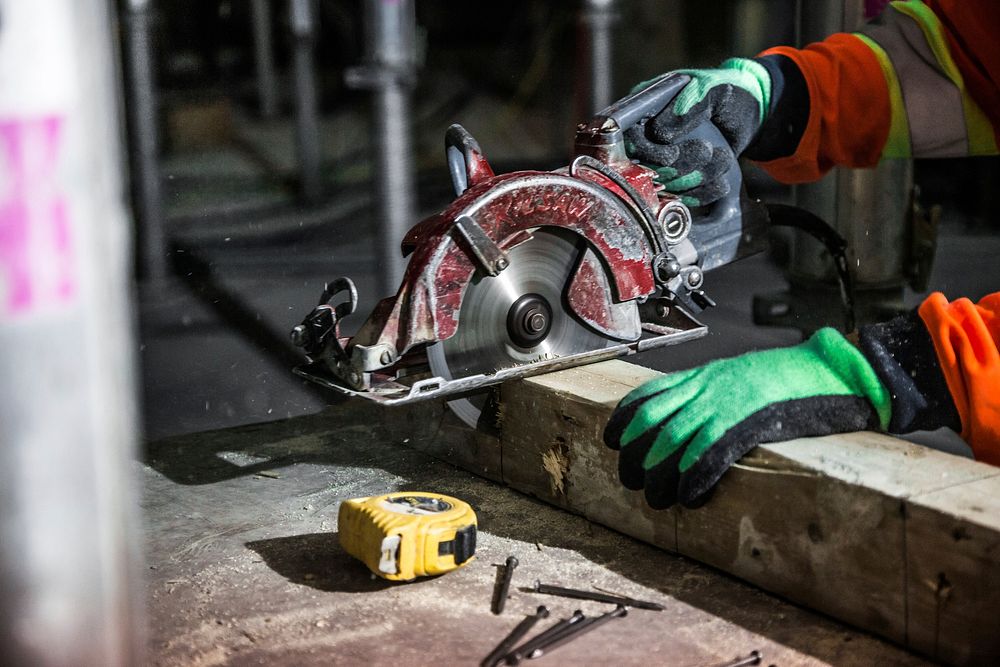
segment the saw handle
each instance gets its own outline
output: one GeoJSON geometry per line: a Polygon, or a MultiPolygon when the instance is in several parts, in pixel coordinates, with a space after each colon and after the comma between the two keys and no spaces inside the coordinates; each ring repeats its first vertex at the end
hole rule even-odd
{"type": "Polygon", "coordinates": [[[468,188],[485,179],[494,176],[494,172],[488,163],[478,143],[466,129],[458,124],[452,124],[447,130],[445,136],[445,147],[449,170],[456,196],[462,195],[468,188]]]}
{"type": "Polygon", "coordinates": [[[731,167],[722,177],[728,186],[727,194],[707,206],[692,210],[694,224],[713,224],[725,227],[727,223],[739,226],[741,215],[741,200],[744,194],[742,173],[738,160],[729,143],[722,135],[713,122],[706,122],[699,125],[687,135],[689,138],[701,140],[725,152],[731,167]]]}
{"type": "MultiPolygon", "coordinates": [[[[691,236],[705,270],[730,262],[754,251],[743,247],[745,234],[749,227],[756,227],[761,215],[756,214],[744,217],[745,210],[757,206],[745,194],[741,169],[729,143],[713,122],[706,122],[699,125],[684,138],[700,140],[729,153],[731,167],[723,177],[728,186],[727,194],[709,205],[692,209],[693,222],[691,236]]],[[[615,135],[624,148],[624,131],[645,119],[662,111],[691,80],[687,74],[667,73],[636,92],[614,103],[600,112],[588,123],[587,128],[615,135]]]]}
{"type": "Polygon", "coordinates": [[[602,124],[607,120],[613,121],[617,128],[623,131],[633,126],[644,118],[652,116],[664,109],[667,105],[684,87],[690,80],[689,76],[681,74],[672,74],[668,73],[653,81],[644,88],[615,102],[596,114],[595,119],[599,119],[602,124]]]}

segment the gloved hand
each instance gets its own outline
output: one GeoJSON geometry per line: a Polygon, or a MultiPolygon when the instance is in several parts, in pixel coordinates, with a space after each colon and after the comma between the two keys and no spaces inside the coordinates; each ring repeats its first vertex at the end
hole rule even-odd
{"type": "MultiPolygon", "coordinates": [[[[629,155],[657,171],[657,179],[670,192],[680,195],[685,204],[692,206],[708,205],[726,196],[730,188],[725,176],[730,169],[739,168],[737,158],[752,145],[754,159],[769,159],[794,152],[808,117],[808,91],[800,71],[790,60],[781,56],[769,56],[757,59],[730,58],[715,69],[678,70],[676,74],[685,74],[691,79],[675,98],[661,111],[625,130],[626,150],[629,155]],[[713,122],[728,145],[719,145],[690,135],[699,125],[713,122]]],[[[634,87],[633,92],[647,86],[648,81],[634,87]]]]}
{"type": "Polygon", "coordinates": [[[914,313],[887,324],[862,329],[860,350],[834,329],[824,328],[800,345],[744,354],[654,379],[631,392],[617,405],[603,434],[607,445],[619,451],[619,478],[628,489],[643,489],[649,506],[658,510],[679,503],[690,508],[701,505],[728,467],[758,444],[858,430],[888,430],[895,433],[958,424],[957,414],[946,388],[928,333],[914,313]]]}

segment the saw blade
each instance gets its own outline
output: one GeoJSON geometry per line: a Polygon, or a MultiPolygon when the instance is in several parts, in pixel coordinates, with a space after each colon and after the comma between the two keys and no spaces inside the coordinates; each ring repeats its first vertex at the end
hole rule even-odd
{"type": "MultiPolygon", "coordinates": [[[[616,342],[597,333],[579,321],[568,308],[565,296],[573,271],[586,247],[584,241],[574,233],[556,228],[534,229],[532,238],[508,251],[509,266],[496,277],[476,276],[467,286],[460,309],[458,328],[453,336],[428,348],[428,359],[432,373],[447,380],[492,373],[500,369],[605,348],[616,342]]],[[[477,426],[488,397],[488,392],[448,402],[450,407],[466,424],[477,426]]]]}

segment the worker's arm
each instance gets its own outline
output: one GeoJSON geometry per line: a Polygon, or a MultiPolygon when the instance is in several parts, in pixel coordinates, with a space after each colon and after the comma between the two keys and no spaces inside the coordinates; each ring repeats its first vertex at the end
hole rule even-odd
{"type": "Polygon", "coordinates": [[[833,166],[872,167],[884,157],[952,157],[997,154],[1000,128],[1000,47],[995,32],[1000,23],[1000,3],[993,0],[915,0],[894,3],[856,34],[839,33],[801,49],[784,46],[769,49],[755,58],[731,58],[714,69],[680,70],[692,79],[672,103],[628,130],[626,148],[631,155],[656,170],[665,189],[685,197],[689,205],[707,204],[725,195],[725,173],[736,166],[733,154],[754,160],[779,181],[791,183],[815,181],[833,166]],[[709,121],[717,127],[732,151],[690,137],[693,128],[709,121]]]}
{"type": "Polygon", "coordinates": [[[1000,466],[1000,350],[1000,291],[986,297],[975,304],[965,298],[950,302],[940,293],[933,294],[924,301],[918,311],[922,323],[928,330],[953,403],[961,420],[961,435],[970,444],[976,459],[1000,466]]]}
{"type": "Polygon", "coordinates": [[[885,323],[861,327],[856,347],[834,329],[825,328],[800,345],[750,353],[664,376],[638,387],[620,402],[605,429],[605,442],[619,451],[619,476],[626,488],[643,489],[650,507],[663,508],[678,502],[690,507],[702,503],[728,468],[757,444],[861,430],[873,430],[899,434],[947,427],[960,431],[978,460],[1000,466],[1000,292],[973,304],[964,298],[952,303],[936,292],[914,311],[885,323]]]}
{"type": "Polygon", "coordinates": [[[804,182],[819,179],[831,166],[872,167],[883,157],[950,157],[996,154],[1000,127],[1000,52],[994,32],[1000,24],[1000,3],[978,0],[935,0],[927,1],[892,2],[882,14],[855,34],[840,33],[801,49],[780,46],[767,50],[757,59],[791,83],[785,100],[781,94],[773,97],[776,111],[783,105],[808,105],[808,116],[797,140],[786,136],[780,141],[766,135],[768,131],[776,134],[777,128],[764,128],[760,136],[761,154],[754,156],[767,171],[783,182],[804,182]]]}

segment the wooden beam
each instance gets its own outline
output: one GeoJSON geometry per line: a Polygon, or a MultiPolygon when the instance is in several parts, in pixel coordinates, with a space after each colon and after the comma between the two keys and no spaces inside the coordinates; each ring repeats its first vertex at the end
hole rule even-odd
{"type": "Polygon", "coordinates": [[[1000,469],[876,433],[855,433],[759,446],[726,474],[711,502],[699,509],[650,510],[640,492],[627,491],[617,479],[617,453],[603,445],[602,430],[614,406],[628,391],[660,373],[618,360],[506,383],[500,390],[501,416],[499,445],[478,441],[476,459],[500,464],[500,479],[508,485],[642,540],[711,565],[789,599],[875,633],[941,661],[956,664],[1000,664],[1000,654],[1000,469]],[[498,446],[499,454],[482,454],[498,446]]]}

